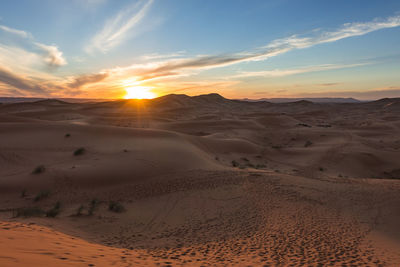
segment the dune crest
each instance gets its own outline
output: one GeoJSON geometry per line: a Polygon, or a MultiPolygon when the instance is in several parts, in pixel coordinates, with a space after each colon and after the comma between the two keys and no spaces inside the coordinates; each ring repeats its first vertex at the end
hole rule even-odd
{"type": "Polygon", "coordinates": [[[227,99],[217,94],[198,96],[170,95],[150,100],[125,100],[77,103],[49,99],[33,102],[3,103],[0,109],[0,266],[7,266],[65,266],[206,266],[275,266],[298,265],[317,266],[360,265],[395,266],[400,260],[400,237],[398,232],[400,197],[400,99],[386,99],[365,103],[317,103],[302,101],[287,103],[253,102],[227,99]]]}

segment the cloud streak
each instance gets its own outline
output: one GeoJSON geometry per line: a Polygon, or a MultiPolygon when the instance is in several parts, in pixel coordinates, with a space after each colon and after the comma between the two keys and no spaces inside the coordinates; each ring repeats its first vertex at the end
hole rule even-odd
{"type": "MultiPolygon", "coordinates": [[[[31,50],[35,50],[39,49],[41,52],[41,56],[36,56],[37,59],[41,58],[42,61],[48,66],[52,68],[62,66],[68,64],[62,53],[57,46],[53,45],[46,45],[38,42],[34,42],[32,34],[28,32],[16,29],[11,28],[0,24],[0,30],[12,35],[22,38],[27,46],[30,46],[31,50]]],[[[23,51],[24,54],[28,54],[33,55],[31,58],[35,57],[35,53],[21,48],[16,47],[12,47],[0,44],[0,48],[7,54],[11,54],[16,52],[14,51],[23,51]]],[[[19,57],[19,55],[15,54],[15,57],[19,57]]],[[[5,63],[0,61],[0,64],[5,63]]],[[[0,54],[0,60],[2,58],[0,54]]]]}
{"type": "Polygon", "coordinates": [[[357,64],[338,64],[340,65],[332,64],[328,64],[313,66],[306,67],[294,69],[282,70],[279,69],[262,71],[246,72],[242,72],[235,75],[231,76],[231,78],[235,78],[260,77],[281,77],[293,75],[306,73],[323,71],[340,69],[358,67],[367,65],[371,63],[359,63],[357,64]]]}
{"type": "Polygon", "coordinates": [[[71,88],[79,88],[87,84],[96,83],[97,83],[103,80],[109,76],[109,74],[107,73],[98,73],[100,74],[83,75],[76,77],[73,82],[72,82],[67,85],[71,88]]]}
{"type": "Polygon", "coordinates": [[[181,58],[184,56],[185,52],[186,51],[178,51],[178,52],[167,54],[157,54],[157,53],[141,56],[141,59],[148,61],[151,60],[170,59],[173,58],[181,58]]]}
{"type": "Polygon", "coordinates": [[[74,1],[89,8],[90,7],[97,6],[105,3],[106,2],[108,1],[106,0],[76,0],[74,1]]]}
{"type": "Polygon", "coordinates": [[[53,46],[46,45],[39,43],[35,43],[36,46],[44,52],[44,61],[48,66],[53,67],[57,67],[62,66],[67,64],[67,60],[63,57],[63,53],[59,50],[57,46],[51,45],[53,46]]]}
{"type": "Polygon", "coordinates": [[[147,0],[144,4],[140,6],[141,2],[129,8],[118,13],[114,18],[107,21],[105,25],[101,31],[93,37],[90,43],[86,48],[86,52],[91,53],[95,51],[100,51],[104,53],[108,51],[121,43],[131,32],[143,19],[146,15],[150,8],[154,0],[147,0]]]}
{"type": "Polygon", "coordinates": [[[361,23],[360,22],[354,23],[346,23],[340,28],[335,31],[327,31],[323,32],[319,31],[314,31],[313,35],[309,36],[303,35],[293,35],[287,38],[279,39],[274,41],[266,46],[264,48],[278,48],[283,49],[285,48],[290,50],[297,49],[302,49],[310,47],[316,45],[326,43],[334,42],[343,39],[356,36],[361,36],[369,33],[375,31],[388,28],[392,28],[400,26],[400,16],[393,16],[383,20],[374,19],[373,21],[361,23]]]}
{"type": "Polygon", "coordinates": [[[47,90],[43,87],[36,83],[31,82],[31,81],[19,76],[4,69],[0,68],[0,82],[2,83],[23,91],[30,93],[45,94],[47,90]]]}
{"type": "Polygon", "coordinates": [[[1,30],[8,33],[24,38],[30,38],[33,36],[29,33],[21,30],[11,28],[4,25],[0,25],[0,30],[1,30]]]}
{"type": "MultiPolygon", "coordinates": [[[[144,65],[141,68],[135,65],[130,67],[124,68],[125,71],[130,71],[133,75],[137,75],[151,78],[155,77],[159,78],[165,76],[177,75],[179,71],[192,70],[201,70],[227,66],[243,62],[266,60],[266,59],[295,50],[308,48],[316,45],[333,42],[347,38],[364,35],[371,32],[387,28],[392,28],[400,26],[400,16],[395,16],[380,20],[375,20],[363,23],[346,23],[341,27],[334,31],[313,31],[312,35],[307,36],[293,35],[289,37],[275,40],[265,46],[253,51],[248,51],[239,53],[218,55],[200,56],[192,58],[175,59],[158,62],[152,64],[144,65]]],[[[118,69],[123,71],[123,68],[118,69]]],[[[275,73],[269,73],[272,75],[275,73]]]]}

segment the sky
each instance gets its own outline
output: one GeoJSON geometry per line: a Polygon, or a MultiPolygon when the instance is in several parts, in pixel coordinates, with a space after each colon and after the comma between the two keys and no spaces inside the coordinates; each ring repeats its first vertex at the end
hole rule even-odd
{"type": "Polygon", "coordinates": [[[360,99],[377,99],[385,97],[400,97],[400,0],[338,0],[332,1],[310,0],[92,0],[1,0],[0,5],[0,97],[89,98],[149,98],[173,93],[192,95],[218,93],[228,98],[325,97],[352,97],[360,99]]]}

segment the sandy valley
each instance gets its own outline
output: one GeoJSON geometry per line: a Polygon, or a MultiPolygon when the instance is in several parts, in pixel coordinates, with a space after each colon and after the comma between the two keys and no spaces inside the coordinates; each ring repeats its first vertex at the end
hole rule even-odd
{"type": "Polygon", "coordinates": [[[216,94],[191,97],[184,95],[170,95],[150,100],[122,100],[102,102],[72,103],[55,100],[0,104],[0,266],[281,266],[400,266],[400,99],[382,99],[377,101],[356,103],[314,103],[307,101],[285,103],[251,102],[226,99],[216,94]]]}

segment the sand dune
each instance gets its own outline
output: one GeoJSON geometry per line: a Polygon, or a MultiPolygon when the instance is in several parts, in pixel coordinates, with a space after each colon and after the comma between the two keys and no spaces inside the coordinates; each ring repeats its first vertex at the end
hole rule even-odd
{"type": "Polygon", "coordinates": [[[400,261],[399,207],[400,203],[400,99],[385,99],[368,103],[322,104],[303,101],[282,104],[228,100],[216,94],[197,96],[171,95],[152,100],[124,100],[90,103],[71,103],[55,100],[45,100],[29,103],[9,103],[0,105],[0,266],[111,266],[287,266],[397,266],[400,261]]]}

